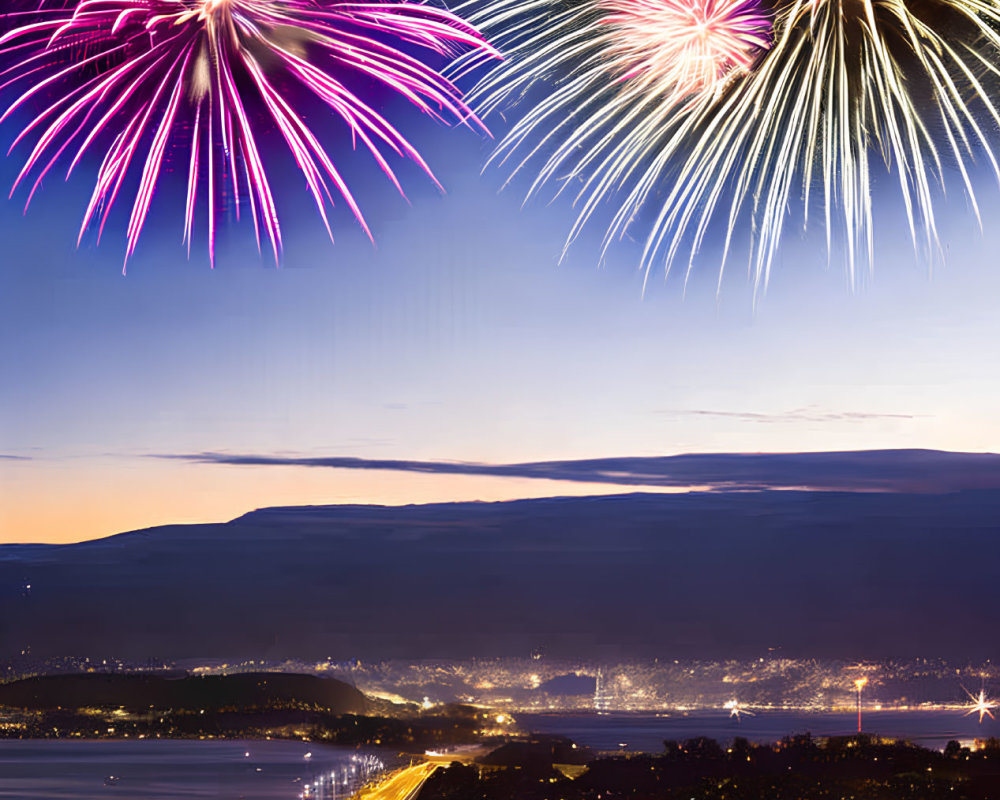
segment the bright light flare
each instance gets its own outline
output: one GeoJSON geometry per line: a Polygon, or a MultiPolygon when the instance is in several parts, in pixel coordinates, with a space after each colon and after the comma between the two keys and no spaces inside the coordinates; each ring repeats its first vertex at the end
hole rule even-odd
{"type": "Polygon", "coordinates": [[[734,698],[724,704],[724,708],[730,710],[730,718],[736,718],[738,722],[741,716],[741,715],[754,716],[755,714],[742,706],[737,699],[734,698]]]}
{"type": "Polygon", "coordinates": [[[89,152],[103,154],[93,192],[85,212],[79,237],[93,224],[99,238],[130,175],[138,179],[127,230],[126,261],[132,256],[148,216],[153,195],[174,154],[186,159],[187,188],[183,237],[190,250],[196,210],[203,202],[210,255],[214,258],[217,218],[227,202],[240,214],[241,201],[248,203],[258,242],[265,236],[278,260],[283,240],[264,140],[270,134],[287,146],[332,240],[327,205],[341,198],[370,238],[371,234],[354,195],[312,122],[330,116],[344,123],[343,142],[367,151],[399,192],[403,190],[388,160],[389,154],[413,160],[433,179],[430,168],[404,135],[377,110],[375,99],[386,93],[396,94],[433,119],[483,128],[455,86],[414,54],[448,59],[468,49],[488,58],[497,54],[470,25],[443,9],[411,2],[333,2],[329,0],[73,0],[55,9],[38,0],[33,13],[15,15],[17,27],[0,37],[0,90],[13,93],[0,121],[17,114],[22,127],[11,148],[27,143],[30,148],[14,187],[26,186],[28,204],[47,175],[62,163],[67,180],[89,152]]]}
{"type": "Polygon", "coordinates": [[[963,687],[971,701],[969,709],[965,714],[966,717],[978,713],[979,717],[979,723],[982,723],[984,716],[988,716],[992,719],[996,719],[991,710],[1000,707],[1000,705],[987,697],[985,689],[981,689],[976,696],[963,687]]]}

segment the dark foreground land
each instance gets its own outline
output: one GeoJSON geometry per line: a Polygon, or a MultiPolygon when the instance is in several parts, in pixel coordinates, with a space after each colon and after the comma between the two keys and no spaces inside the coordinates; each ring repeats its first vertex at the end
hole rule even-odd
{"type": "Polygon", "coordinates": [[[881,741],[870,736],[833,738],[818,742],[807,735],[785,739],[774,746],[756,746],[738,738],[728,750],[707,738],[678,743],[666,741],[664,754],[593,758],[564,741],[547,739],[507,744],[474,765],[455,764],[434,774],[424,785],[417,800],[882,800],[995,800],[1000,797],[1000,742],[991,740],[975,752],[951,742],[943,754],[906,743],[881,741]]]}
{"type": "Polygon", "coordinates": [[[387,745],[413,749],[478,742],[484,712],[466,706],[448,705],[426,714],[414,706],[394,704],[373,700],[343,681],[312,676],[275,673],[249,673],[225,676],[106,674],[98,673],[34,677],[0,685],[0,738],[291,738],[345,745],[387,745]]]}
{"type": "Polygon", "coordinates": [[[453,705],[431,711],[374,700],[339,680],[266,672],[206,677],[183,674],[81,674],[35,677],[0,685],[0,738],[286,738],[345,745],[382,745],[412,752],[470,743],[503,742],[472,765],[455,763],[434,773],[414,800],[876,800],[1000,800],[1000,741],[991,738],[973,749],[951,742],[943,753],[868,735],[815,739],[807,735],[788,737],[774,745],[756,745],[737,737],[727,749],[707,738],[665,743],[663,753],[595,757],[589,749],[555,736],[501,736],[484,709],[453,705]]]}

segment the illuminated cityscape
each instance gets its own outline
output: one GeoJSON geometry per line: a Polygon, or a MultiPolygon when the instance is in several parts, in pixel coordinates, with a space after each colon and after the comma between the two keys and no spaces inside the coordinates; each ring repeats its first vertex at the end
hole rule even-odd
{"type": "Polygon", "coordinates": [[[1000,683],[1000,669],[991,663],[957,665],[938,659],[867,663],[790,659],[771,655],[748,661],[697,661],[663,660],[592,664],[537,657],[415,662],[309,661],[181,662],[133,664],[112,659],[96,663],[89,659],[27,660],[6,667],[8,680],[33,674],[71,672],[79,670],[121,672],[185,669],[197,675],[225,675],[265,671],[326,676],[344,680],[370,696],[391,702],[417,704],[427,708],[448,703],[467,703],[516,713],[589,711],[604,712],[686,711],[716,709],[746,714],[755,710],[852,711],[857,709],[858,681],[862,681],[866,710],[966,710],[973,704],[973,712],[991,716],[998,704],[983,691],[974,696],[963,687],[973,679],[1000,683]]]}

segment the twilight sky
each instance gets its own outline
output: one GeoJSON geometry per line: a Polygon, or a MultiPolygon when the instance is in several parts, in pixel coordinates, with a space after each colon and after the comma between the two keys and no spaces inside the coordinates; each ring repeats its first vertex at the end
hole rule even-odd
{"type": "MultiPolygon", "coordinates": [[[[716,254],[706,253],[684,293],[681,277],[654,276],[644,297],[636,243],[624,242],[598,266],[599,225],[556,262],[572,216],[567,197],[521,207],[524,181],[500,193],[503,172],[478,173],[489,146],[467,131],[451,131],[417,121],[415,138],[449,192],[441,197],[414,169],[401,170],[412,204],[403,203],[367,162],[349,166],[378,242],[373,248],[341,208],[331,246],[294,175],[284,189],[286,254],[282,269],[256,255],[248,222],[226,228],[214,272],[202,251],[185,260],[177,197],[163,192],[126,278],[121,275],[122,219],[100,246],[73,247],[91,172],[67,186],[50,179],[25,218],[20,197],[0,204],[0,542],[74,541],[155,524],[229,519],[255,507],[284,504],[354,502],[403,503],[621,491],[620,487],[520,477],[230,464],[150,457],[204,452],[273,456],[519,462],[706,452],[800,451],[911,447],[981,452],[1000,450],[999,268],[1000,200],[996,187],[980,180],[985,235],[980,233],[957,186],[938,210],[946,261],[930,270],[915,259],[897,206],[886,201],[877,214],[876,274],[852,292],[837,261],[828,269],[822,231],[789,231],[768,291],[756,307],[737,254],[716,296],[716,254]]],[[[0,160],[0,186],[11,184],[17,159],[0,160]]]]}

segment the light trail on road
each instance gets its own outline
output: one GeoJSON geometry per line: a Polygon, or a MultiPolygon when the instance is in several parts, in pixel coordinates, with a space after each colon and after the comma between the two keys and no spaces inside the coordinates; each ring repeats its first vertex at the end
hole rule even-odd
{"type": "Polygon", "coordinates": [[[356,800],[413,800],[423,784],[440,765],[432,762],[421,762],[394,772],[384,780],[374,786],[361,790],[356,796],[356,800]]]}

